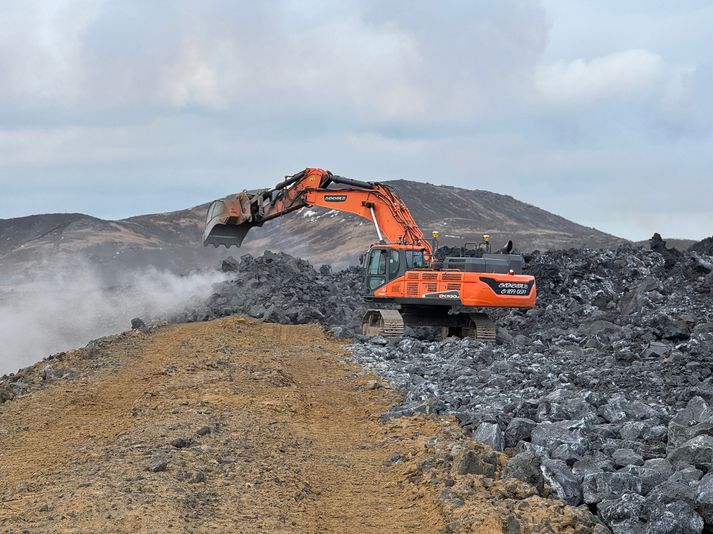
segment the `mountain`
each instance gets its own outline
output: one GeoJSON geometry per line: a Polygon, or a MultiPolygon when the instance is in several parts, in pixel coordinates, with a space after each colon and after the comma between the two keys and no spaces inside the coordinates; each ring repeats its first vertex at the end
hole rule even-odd
{"type": "Polygon", "coordinates": [[[184,272],[194,268],[199,268],[211,261],[215,262],[221,255],[215,251],[205,251],[200,245],[203,221],[207,209],[207,205],[191,209],[132,218],[118,221],[108,221],[82,214],[44,214],[4,220],[0,220],[0,271],[3,275],[0,284],[9,285],[40,269],[49,271],[59,268],[65,269],[81,262],[97,267],[97,271],[112,281],[137,268],[151,266],[176,272],[184,272]]]}
{"type": "MultiPolygon", "coordinates": [[[[266,249],[279,250],[310,259],[314,264],[327,263],[341,265],[353,262],[376,239],[373,224],[352,215],[315,208],[301,210],[252,230],[242,249],[206,249],[200,244],[208,203],[185,210],[138,216],[116,221],[108,221],[81,214],[50,214],[0,220],[0,272],[21,278],[30,265],[51,269],[56,262],[73,262],[82,257],[112,278],[137,267],[150,265],[177,272],[213,265],[225,256],[261,252],[266,249]]],[[[512,238],[518,250],[551,249],[574,247],[605,247],[625,242],[620,238],[583,226],[511,197],[490,192],[417,182],[399,180],[387,183],[400,194],[428,236],[433,229],[440,232],[439,244],[453,245],[463,242],[479,242],[482,234],[489,233],[496,247],[512,238]]]]}

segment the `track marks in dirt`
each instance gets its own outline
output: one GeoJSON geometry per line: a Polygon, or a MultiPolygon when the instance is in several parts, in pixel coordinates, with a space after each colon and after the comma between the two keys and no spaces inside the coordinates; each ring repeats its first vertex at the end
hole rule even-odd
{"type": "MultiPolygon", "coordinates": [[[[275,327],[235,317],[212,322],[170,326],[149,334],[130,332],[116,338],[94,357],[118,360],[118,365],[81,380],[63,380],[0,407],[0,447],[2,463],[0,527],[44,531],[167,531],[297,532],[354,531],[433,532],[444,523],[437,504],[415,509],[411,501],[405,501],[395,470],[384,464],[389,455],[407,446],[418,450],[438,425],[424,419],[405,438],[399,425],[384,425],[376,418],[396,398],[393,392],[365,389],[367,377],[347,362],[343,345],[324,336],[317,326],[275,327]],[[164,471],[150,472],[146,467],[161,457],[168,461],[164,471]],[[189,445],[179,448],[171,444],[176,438],[187,438],[189,445]]],[[[68,357],[66,364],[81,367],[86,354],[68,357]]]]}
{"type": "Polygon", "coordinates": [[[399,393],[380,387],[351,360],[344,344],[326,336],[317,325],[283,326],[264,324],[238,316],[208,322],[166,326],[149,333],[134,331],[95,342],[92,347],[67,354],[62,364],[74,369],[76,378],[50,380],[44,388],[0,405],[0,530],[14,532],[297,532],[304,533],[343,532],[366,533],[501,532],[538,532],[544,528],[565,532],[593,532],[591,518],[563,504],[536,496],[533,488],[520,482],[498,480],[505,458],[465,438],[453,420],[421,416],[381,421],[379,416],[398,400],[399,393]],[[453,474],[454,457],[465,447],[491,458],[498,466],[495,475],[453,474]]]}

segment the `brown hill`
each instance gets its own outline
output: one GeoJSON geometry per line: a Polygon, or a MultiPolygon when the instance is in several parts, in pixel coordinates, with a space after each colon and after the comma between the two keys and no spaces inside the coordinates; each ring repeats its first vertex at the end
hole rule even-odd
{"type": "MultiPolygon", "coordinates": [[[[151,265],[180,272],[212,264],[228,254],[259,253],[266,249],[279,250],[310,259],[314,264],[329,263],[341,265],[353,262],[376,238],[372,224],[351,215],[319,209],[303,209],[252,231],[242,250],[205,249],[200,245],[207,203],[193,208],[174,212],[144,215],[117,221],[108,221],[81,214],[50,214],[0,220],[0,268],[8,281],[8,274],[20,275],[33,265],[44,265],[50,268],[59,258],[75,262],[77,257],[85,258],[109,275],[116,275],[139,266],[151,265]]],[[[510,197],[485,191],[399,180],[390,183],[404,199],[425,231],[440,230],[442,244],[453,244],[465,241],[479,241],[482,233],[489,233],[496,245],[512,238],[520,250],[546,249],[587,246],[604,247],[623,243],[622,239],[578,224],[510,197]]]]}

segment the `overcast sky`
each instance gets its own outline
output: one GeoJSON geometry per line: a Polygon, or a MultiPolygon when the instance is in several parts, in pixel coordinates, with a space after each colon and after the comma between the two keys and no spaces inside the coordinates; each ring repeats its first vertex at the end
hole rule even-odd
{"type": "Polygon", "coordinates": [[[246,188],[266,186],[307,166],[321,166],[348,177],[372,179],[409,179],[505,193],[579,222],[631,239],[646,239],[656,230],[666,236],[701,238],[713,234],[713,2],[700,0],[490,0],[238,1],[25,0],[0,2],[0,219],[43,212],[78,211],[109,219],[187,207],[246,188]]]}

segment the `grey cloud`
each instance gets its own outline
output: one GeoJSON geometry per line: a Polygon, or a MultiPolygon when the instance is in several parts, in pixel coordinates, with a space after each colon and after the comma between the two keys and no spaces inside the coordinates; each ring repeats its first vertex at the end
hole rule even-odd
{"type": "Polygon", "coordinates": [[[0,218],[40,211],[83,211],[106,216],[185,207],[247,187],[268,185],[281,175],[308,165],[321,165],[346,175],[384,179],[405,178],[489,189],[508,194],[626,237],[644,238],[654,231],[699,237],[713,233],[713,217],[700,211],[713,194],[699,186],[713,181],[710,168],[713,70],[705,52],[713,43],[704,20],[713,24],[713,11],[697,2],[670,4],[635,3],[625,8],[614,2],[587,5],[549,0],[415,2],[405,1],[147,2],[86,0],[51,4],[39,1],[7,4],[0,8],[0,166],[0,218]],[[655,226],[665,210],[672,214],[666,229],[655,226]],[[668,194],[673,184],[695,196],[668,194]],[[625,203],[640,191],[638,201],[625,203]]]}

